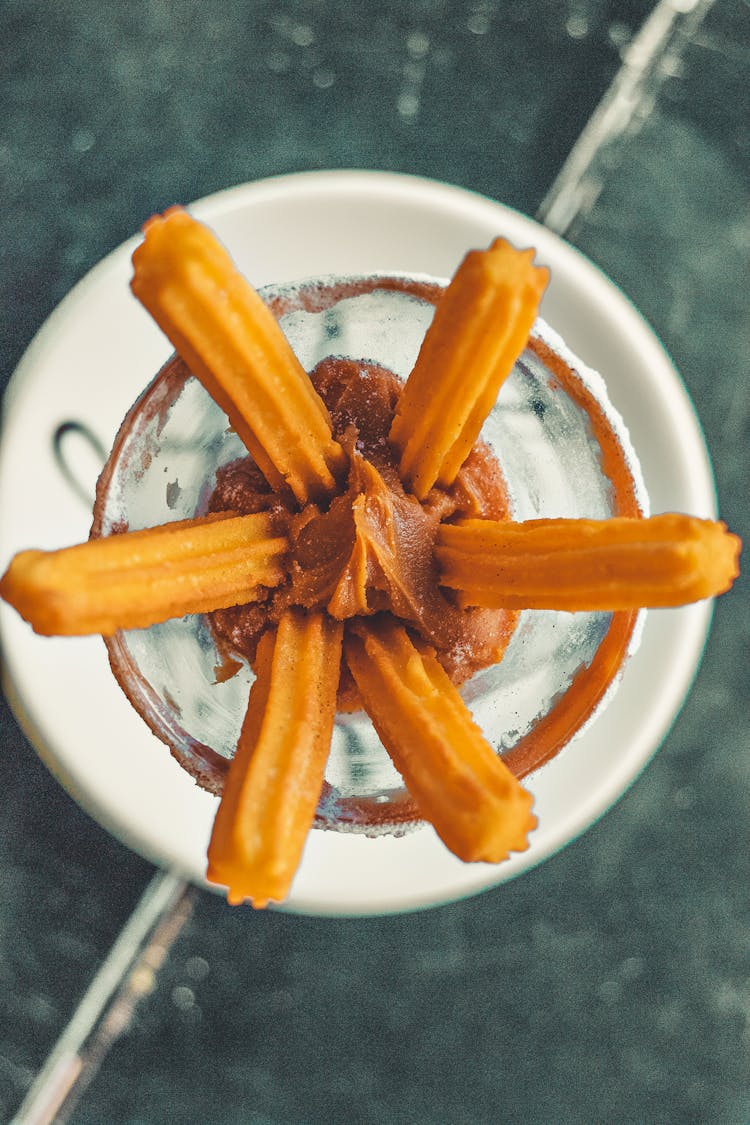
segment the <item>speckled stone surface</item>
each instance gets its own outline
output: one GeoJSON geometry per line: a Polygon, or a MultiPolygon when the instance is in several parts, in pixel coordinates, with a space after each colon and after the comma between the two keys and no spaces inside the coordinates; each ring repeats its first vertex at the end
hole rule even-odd
{"type": "MultiPolygon", "coordinates": [[[[194,911],[129,1028],[111,1051],[71,1117],[79,1125],[410,1123],[636,1123],[746,1125],[750,1118],[750,765],[747,583],[743,579],[718,606],[708,650],[692,694],[661,751],[625,798],[584,837],[525,878],[472,900],[404,917],[335,921],[231,910],[210,894],[198,894],[194,911]]],[[[156,208],[267,174],[318,167],[374,167],[419,173],[467,186],[533,214],[620,63],[619,53],[653,8],[646,0],[502,3],[428,0],[372,6],[334,2],[36,3],[6,0],[0,17],[0,376],[6,380],[37,328],[70,286],[156,208]]],[[[750,8],[744,0],[716,0],[669,72],[658,75],[651,112],[596,158],[601,190],[566,235],[619,283],[666,341],[697,405],[714,460],[721,513],[748,537],[750,176],[750,8]]],[[[10,1118],[152,872],[84,815],[37,760],[3,699],[0,711],[0,1119],[10,1118]]]]}

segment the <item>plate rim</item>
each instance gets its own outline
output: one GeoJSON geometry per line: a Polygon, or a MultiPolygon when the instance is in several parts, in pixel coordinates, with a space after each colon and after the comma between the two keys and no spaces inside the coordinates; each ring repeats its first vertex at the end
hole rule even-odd
{"type": "MultiPolygon", "coordinates": [[[[265,200],[298,199],[312,191],[363,197],[374,192],[402,203],[405,196],[426,198],[455,213],[477,209],[500,224],[504,218],[542,237],[535,244],[541,259],[545,255],[539,244],[555,247],[574,269],[585,273],[603,305],[615,300],[618,316],[624,318],[640,349],[671,381],[669,389],[692,448],[694,475],[688,485],[697,495],[702,514],[716,514],[716,496],[711,463],[695,410],[682,380],[664,346],[627,296],[590,260],[555,233],[523,213],[463,187],[404,173],[342,169],[283,174],[222,189],[188,205],[195,214],[210,221],[249,206],[262,207],[265,200]]],[[[309,897],[293,891],[288,902],[277,909],[306,914],[359,915],[398,913],[459,900],[499,885],[537,866],[586,831],[627,791],[657,751],[679,713],[697,673],[710,628],[713,605],[712,601],[675,612],[681,616],[681,657],[671,671],[669,699],[653,712],[638,754],[629,754],[620,771],[612,774],[603,799],[601,789],[580,804],[577,815],[549,837],[545,846],[503,868],[467,867],[465,877],[451,880],[451,888],[440,895],[424,897],[418,892],[349,903],[332,894],[309,897]]],[[[33,706],[14,675],[13,661],[3,649],[5,612],[0,615],[0,645],[4,686],[12,711],[38,754],[79,805],[122,842],[156,864],[165,864],[164,852],[146,841],[99,803],[36,730],[33,706]]],[[[80,306],[92,286],[104,284],[140,240],[136,234],[111,251],[71,289],[37,331],[7,384],[0,438],[0,484],[5,471],[2,453],[6,433],[23,392],[24,383],[54,343],[56,328],[80,306]]],[[[182,873],[200,885],[209,886],[192,869],[182,873]]]]}

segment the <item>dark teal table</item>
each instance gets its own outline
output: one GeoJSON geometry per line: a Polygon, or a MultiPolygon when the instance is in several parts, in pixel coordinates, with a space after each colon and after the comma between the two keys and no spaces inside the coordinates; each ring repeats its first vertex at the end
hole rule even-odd
{"type": "MultiPolygon", "coordinates": [[[[70,1120],[78,1125],[328,1125],[358,1122],[388,1125],[594,1125],[599,1122],[742,1125],[750,1121],[748,888],[750,884],[749,600],[743,579],[717,609],[708,651],[690,699],[661,751],[621,803],[581,839],[529,876],[476,899],[422,913],[372,920],[325,920],[233,911],[213,895],[176,888],[166,924],[137,942],[141,959],[116,965],[118,937],[155,872],[82,814],[35,756],[3,699],[0,712],[0,1119],[10,1120],[33,1087],[37,1112],[18,1121],[70,1120]],[[87,1063],[80,1081],[54,1118],[63,1067],[50,1077],[49,1053],[80,1039],[87,1063]]],[[[333,167],[381,168],[426,175],[477,190],[548,222],[616,279],[658,331],[689,385],[714,458],[721,511],[734,530],[748,537],[750,175],[750,9],[744,0],[706,2],[426,0],[347,3],[335,0],[38,3],[8,0],[0,8],[0,372],[4,384],[40,324],[75,282],[154,211],[235,183],[289,171],[333,167]]]]}

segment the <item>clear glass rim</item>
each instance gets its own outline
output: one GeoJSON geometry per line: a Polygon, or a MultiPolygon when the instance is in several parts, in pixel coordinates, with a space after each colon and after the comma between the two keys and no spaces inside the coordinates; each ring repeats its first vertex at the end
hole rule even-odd
{"type": "MultiPolygon", "coordinates": [[[[611,624],[590,666],[516,745],[502,753],[503,760],[519,778],[528,777],[556,757],[593,719],[610,697],[629,655],[637,645],[642,611],[619,611],[611,615],[611,624]]],[[[608,447],[604,473],[612,483],[613,515],[644,515],[645,497],[635,454],[602,385],[592,385],[591,374],[540,318],[535,324],[528,348],[547,365],[568,395],[575,396],[589,413],[596,412],[598,435],[608,447]]],[[[227,759],[180,727],[176,746],[175,720],[133,660],[128,648],[126,632],[104,638],[113,675],[134,709],[199,785],[216,795],[221,792],[229,763],[227,759]]],[[[322,311],[344,298],[384,288],[399,291],[435,305],[446,283],[445,279],[393,271],[374,275],[327,275],[287,284],[268,285],[258,291],[277,317],[291,310],[322,311]]],[[[120,467],[123,447],[148,420],[167,411],[191,376],[179,357],[172,355],[149,383],[124,418],[98,483],[91,536],[106,534],[106,502],[120,467]]],[[[321,810],[326,804],[326,781],[315,826],[343,830],[400,833],[421,822],[419,810],[405,789],[389,791],[387,802],[367,797],[337,797],[335,823],[321,810]]]]}

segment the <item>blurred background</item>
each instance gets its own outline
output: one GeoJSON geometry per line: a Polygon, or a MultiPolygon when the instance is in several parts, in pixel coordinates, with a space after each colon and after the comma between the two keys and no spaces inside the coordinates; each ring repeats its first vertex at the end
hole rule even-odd
{"type": "MultiPolygon", "coordinates": [[[[165,880],[82,813],[35,756],[3,696],[0,714],[0,1120],[92,1123],[472,1123],[630,1122],[747,1124],[750,1119],[750,801],[747,583],[742,580],[717,606],[707,653],[690,698],[656,759],[616,807],[586,835],[530,875],[474,899],[408,916],[327,920],[229,909],[218,897],[165,880]]],[[[695,401],[715,466],[720,513],[735,531],[748,537],[750,176],[750,8],[745,0],[476,0],[383,0],[377,5],[339,0],[4,1],[0,11],[0,374],[3,388],[33,336],[71,286],[155,211],[243,181],[310,168],[372,168],[419,174],[469,188],[539,218],[584,252],[620,285],[664,341],[695,401]]]]}

